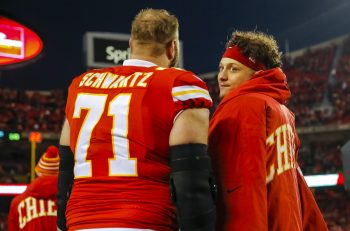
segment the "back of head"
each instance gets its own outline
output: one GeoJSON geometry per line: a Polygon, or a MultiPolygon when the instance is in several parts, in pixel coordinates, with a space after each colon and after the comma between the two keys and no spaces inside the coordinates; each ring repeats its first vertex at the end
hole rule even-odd
{"type": "Polygon", "coordinates": [[[282,54],[279,50],[276,40],[270,35],[268,35],[262,32],[254,31],[234,31],[232,35],[231,39],[227,42],[226,47],[238,46],[242,51],[243,54],[248,57],[255,60],[260,63],[264,64],[267,70],[268,69],[282,66],[282,59],[281,61],[282,54]]]}
{"type": "Polygon", "coordinates": [[[167,46],[173,39],[178,39],[178,32],[179,24],[177,18],[173,15],[171,15],[168,11],[161,9],[143,9],[136,15],[132,23],[131,36],[132,41],[133,45],[146,47],[150,48],[151,52],[155,55],[160,55],[165,52],[167,46]]]}

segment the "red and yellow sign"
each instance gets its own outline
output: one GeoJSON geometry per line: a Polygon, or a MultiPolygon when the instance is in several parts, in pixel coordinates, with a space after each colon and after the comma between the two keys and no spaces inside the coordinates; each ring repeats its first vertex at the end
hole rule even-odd
{"type": "Polygon", "coordinates": [[[40,132],[30,132],[29,139],[30,142],[40,143],[42,140],[42,136],[40,132]]]}
{"type": "Polygon", "coordinates": [[[24,25],[2,16],[0,16],[0,67],[3,66],[21,62],[26,61],[35,57],[40,53],[43,47],[42,41],[38,35],[24,25]]]}

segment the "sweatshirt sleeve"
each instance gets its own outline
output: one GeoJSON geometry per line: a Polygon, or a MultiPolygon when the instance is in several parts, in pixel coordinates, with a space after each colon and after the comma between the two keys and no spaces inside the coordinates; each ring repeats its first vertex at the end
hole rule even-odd
{"type": "Polygon", "coordinates": [[[15,231],[19,230],[19,220],[18,222],[19,217],[18,213],[17,208],[16,198],[14,198],[11,203],[10,209],[8,217],[8,231],[15,231]]]}
{"type": "Polygon", "coordinates": [[[220,134],[214,142],[218,153],[223,156],[224,161],[218,164],[218,168],[224,167],[221,173],[224,175],[225,181],[221,184],[224,201],[223,200],[225,211],[225,230],[268,231],[266,175],[266,119],[264,105],[260,102],[256,102],[248,97],[239,97],[227,103],[220,114],[221,116],[218,121],[216,134],[220,134]]]}
{"type": "Polygon", "coordinates": [[[306,182],[301,172],[300,167],[298,170],[297,177],[301,203],[302,215],[303,230],[308,231],[327,231],[328,229],[321,212],[315,200],[313,195],[306,182]]]}

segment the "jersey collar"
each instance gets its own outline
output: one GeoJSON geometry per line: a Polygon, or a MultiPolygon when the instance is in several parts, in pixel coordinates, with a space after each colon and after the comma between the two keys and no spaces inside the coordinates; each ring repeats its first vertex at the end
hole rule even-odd
{"type": "Polygon", "coordinates": [[[128,59],[123,62],[123,66],[139,66],[148,67],[157,66],[157,65],[151,62],[143,60],[135,59],[128,59]]]}

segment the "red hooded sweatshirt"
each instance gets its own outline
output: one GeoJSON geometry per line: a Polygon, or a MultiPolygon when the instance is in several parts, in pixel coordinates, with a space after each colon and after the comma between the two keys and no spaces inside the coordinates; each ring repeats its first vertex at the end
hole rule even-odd
{"type": "Polygon", "coordinates": [[[283,103],[290,97],[290,93],[285,76],[281,69],[276,68],[271,70],[257,72],[251,79],[226,95],[218,106],[210,122],[209,135],[209,151],[212,159],[219,190],[217,209],[217,230],[233,231],[237,230],[252,231],[282,230],[287,231],[309,230],[316,230],[320,231],[327,230],[326,225],[311,192],[297,169],[297,155],[300,142],[296,133],[294,116],[283,103]]]}
{"type": "Polygon", "coordinates": [[[15,197],[12,201],[10,208],[10,212],[8,218],[8,231],[17,231],[21,230],[26,231],[56,231],[57,209],[56,205],[57,183],[57,176],[41,176],[36,179],[29,185],[24,193],[15,197]]]}

